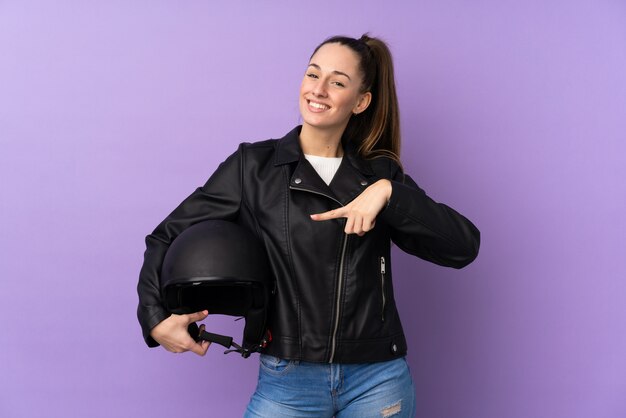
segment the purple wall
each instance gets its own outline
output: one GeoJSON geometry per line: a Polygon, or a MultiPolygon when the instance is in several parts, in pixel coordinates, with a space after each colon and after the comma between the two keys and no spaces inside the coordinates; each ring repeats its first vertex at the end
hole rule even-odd
{"type": "MultiPolygon", "coordinates": [[[[450,204],[476,222],[484,236],[477,262],[461,271],[440,268],[398,253],[395,259],[396,291],[409,342],[409,359],[417,389],[419,418],[616,418],[626,416],[626,3],[615,0],[495,1],[468,2],[459,0],[404,2],[345,1],[293,2],[127,1],[0,1],[0,379],[0,417],[238,417],[254,388],[258,361],[224,355],[214,346],[205,358],[147,349],[135,318],[137,276],[142,260],[144,236],[186,195],[200,185],[237,143],[281,136],[298,123],[297,94],[301,75],[313,47],[327,35],[372,33],[388,39],[395,56],[404,134],[403,158],[406,169],[436,199],[450,204]]],[[[241,324],[212,318],[209,329],[241,335],[241,324]]]]}

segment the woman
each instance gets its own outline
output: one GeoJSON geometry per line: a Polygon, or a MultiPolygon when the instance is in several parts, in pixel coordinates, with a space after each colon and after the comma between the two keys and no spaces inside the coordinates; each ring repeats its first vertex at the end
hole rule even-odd
{"type": "Polygon", "coordinates": [[[148,346],[162,345],[167,351],[205,354],[210,343],[194,341],[187,332],[187,324],[205,319],[207,311],[186,315],[170,315],[161,304],[158,288],[158,272],[169,243],[187,226],[209,219],[232,220],[254,231],[264,241],[277,284],[269,326],[274,340],[262,351],[258,387],[250,402],[246,417],[321,417],[414,416],[414,389],[405,359],[407,346],[393,298],[392,275],[389,263],[391,240],[406,252],[441,265],[462,268],[478,255],[479,233],[472,223],[454,210],[429,198],[401,169],[398,156],[400,144],[398,111],[391,55],[383,41],[363,35],[360,39],[333,36],[318,46],[311,57],[301,85],[299,101],[303,124],[280,139],[243,145],[221,165],[206,183],[192,194],[146,238],[147,248],[138,287],[140,301],[138,315],[148,346]]]}

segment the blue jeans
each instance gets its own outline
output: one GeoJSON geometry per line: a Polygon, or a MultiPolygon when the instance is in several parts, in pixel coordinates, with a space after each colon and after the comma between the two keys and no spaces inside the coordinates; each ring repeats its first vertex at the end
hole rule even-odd
{"type": "Polygon", "coordinates": [[[360,418],[415,417],[415,391],[406,360],[402,358],[386,362],[358,364],[323,364],[281,359],[267,355],[261,355],[258,385],[251,399],[244,417],[249,418],[255,417],[274,418],[313,417],[360,418]]]}

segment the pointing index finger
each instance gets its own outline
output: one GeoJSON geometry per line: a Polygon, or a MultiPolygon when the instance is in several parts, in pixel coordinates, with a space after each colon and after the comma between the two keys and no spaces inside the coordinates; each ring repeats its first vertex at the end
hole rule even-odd
{"type": "Polygon", "coordinates": [[[321,221],[345,217],[344,213],[343,208],[333,210],[322,213],[310,215],[311,219],[315,221],[321,221]]]}

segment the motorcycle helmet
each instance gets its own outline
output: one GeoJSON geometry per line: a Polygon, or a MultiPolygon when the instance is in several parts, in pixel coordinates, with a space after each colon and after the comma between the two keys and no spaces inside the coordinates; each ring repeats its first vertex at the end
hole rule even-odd
{"type": "Polygon", "coordinates": [[[250,353],[260,351],[271,339],[271,335],[266,326],[271,293],[273,288],[273,281],[265,249],[261,242],[249,231],[234,223],[220,220],[210,220],[195,224],[183,231],[171,244],[165,256],[160,276],[160,282],[163,299],[168,310],[176,314],[184,314],[207,310],[211,314],[223,314],[245,318],[243,341],[241,346],[233,342],[231,337],[222,336],[205,332],[198,334],[197,324],[191,324],[189,328],[190,334],[195,338],[216,342],[228,348],[236,347],[225,352],[238,352],[245,358],[249,357],[250,353]]]}

